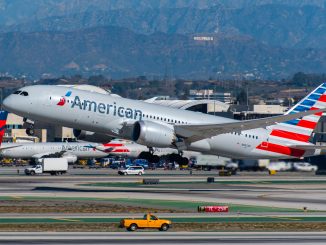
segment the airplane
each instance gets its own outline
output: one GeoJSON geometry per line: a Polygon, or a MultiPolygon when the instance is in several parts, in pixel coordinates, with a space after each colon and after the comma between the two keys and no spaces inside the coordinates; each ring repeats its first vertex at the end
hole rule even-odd
{"type": "Polygon", "coordinates": [[[8,112],[4,111],[0,111],[0,156],[7,158],[12,158],[33,159],[37,160],[46,157],[55,157],[66,158],[68,161],[68,163],[75,163],[79,159],[96,158],[100,158],[107,157],[111,148],[112,151],[117,145],[113,143],[101,144],[96,144],[89,142],[57,142],[35,143],[1,143],[5,132],[5,128],[8,112]],[[99,146],[102,150],[95,149],[99,146]]]}
{"type": "Polygon", "coordinates": [[[7,110],[26,118],[32,126],[34,121],[41,121],[96,133],[109,139],[114,138],[124,138],[149,147],[171,147],[176,149],[180,152],[188,150],[214,155],[239,159],[275,159],[298,158],[309,156],[320,155],[326,146],[318,146],[309,142],[313,132],[326,108],[326,83],[323,83],[314,90],[283,115],[259,119],[239,121],[232,119],[157,105],[135,100],[55,85],[37,85],[23,87],[7,97],[3,102],[3,107],[7,110]]]}

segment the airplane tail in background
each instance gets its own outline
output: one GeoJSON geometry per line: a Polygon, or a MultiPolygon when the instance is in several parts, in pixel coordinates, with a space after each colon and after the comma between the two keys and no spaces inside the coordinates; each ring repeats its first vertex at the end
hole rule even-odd
{"type": "MultiPolygon", "coordinates": [[[[322,115],[322,112],[310,115],[284,122],[278,124],[270,127],[272,130],[270,134],[270,139],[276,140],[280,142],[287,142],[288,145],[290,143],[294,145],[303,144],[307,144],[322,115]]],[[[309,110],[314,110],[319,109],[326,108],[326,83],[323,83],[314,90],[304,98],[288,111],[284,114],[292,114],[309,110]]]]}
{"type": "Polygon", "coordinates": [[[1,146],[4,134],[5,134],[6,126],[7,119],[8,113],[7,111],[0,111],[0,146],[1,146]]]}

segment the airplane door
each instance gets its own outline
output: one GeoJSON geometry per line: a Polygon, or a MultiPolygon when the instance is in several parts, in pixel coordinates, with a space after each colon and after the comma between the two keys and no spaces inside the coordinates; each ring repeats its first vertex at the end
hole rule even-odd
{"type": "Polygon", "coordinates": [[[261,144],[261,147],[264,148],[268,148],[269,142],[269,138],[267,138],[265,142],[264,140],[261,144]]]}
{"type": "Polygon", "coordinates": [[[46,91],[49,92],[47,96],[46,94],[47,98],[44,100],[42,101],[44,101],[44,105],[47,106],[51,106],[54,102],[55,104],[55,99],[52,94],[52,91],[46,91]]]}

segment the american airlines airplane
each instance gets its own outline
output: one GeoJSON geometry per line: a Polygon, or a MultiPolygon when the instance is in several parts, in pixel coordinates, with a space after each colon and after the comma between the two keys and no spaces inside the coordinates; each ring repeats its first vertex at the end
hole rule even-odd
{"type": "Polygon", "coordinates": [[[96,144],[88,142],[58,142],[36,143],[3,143],[1,144],[5,130],[6,121],[8,112],[4,111],[0,111],[0,154],[2,157],[11,158],[35,159],[39,159],[50,156],[55,157],[66,158],[68,161],[68,163],[73,163],[77,161],[77,159],[100,158],[107,157],[111,151],[115,151],[117,144],[113,143],[101,144],[96,144]]]}
{"type": "Polygon", "coordinates": [[[322,114],[326,109],[326,83],[319,86],[292,108],[284,115],[260,119],[241,121],[210,115],[152,104],[141,101],[133,100],[99,93],[52,85],[39,85],[23,87],[6,98],[3,102],[4,109],[34,121],[43,121],[77,129],[91,131],[108,138],[115,137],[127,139],[149,147],[172,147],[181,152],[185,150],[197,151],[203,153],[241,159],[272,159],[299,158],[308,156],[319,155],[324,147],[311,144],[309,140],[322,114]]]}

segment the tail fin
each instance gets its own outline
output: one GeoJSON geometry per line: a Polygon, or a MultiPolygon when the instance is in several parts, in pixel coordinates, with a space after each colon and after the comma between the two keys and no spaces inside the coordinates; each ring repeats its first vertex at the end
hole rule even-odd
{"type": "MultiPolygon", "coordinates": [[[[270,138],[276,139],[280,141],[293,141],[293,144],[303,144],[308,143],[310,138],[320,119],[323,113],[317,113],[315,114],[277,124],[271,127],[272,130],[270,134],[270,138]]],[[[313,110],[317,109],[326,108],[326,83],[323,83],[314,90],[304,98],[288,111],[284,114],[291,114],[309,110],[313,110]]]]}
{"type": "Polygon", "coordinates": [[[3,139],[3,138],[6,128],[6,124],[8,113],[7,111],[0,111],[0,147],[3,139]]]}

